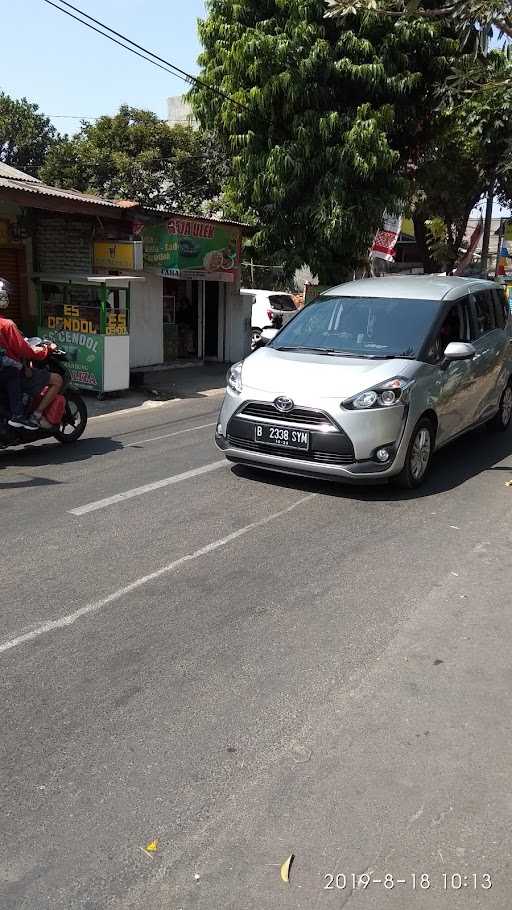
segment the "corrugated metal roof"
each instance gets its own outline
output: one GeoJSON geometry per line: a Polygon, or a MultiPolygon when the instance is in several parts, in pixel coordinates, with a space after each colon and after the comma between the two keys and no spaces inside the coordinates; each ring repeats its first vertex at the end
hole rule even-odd
{"type": "Polygon", "coordinates": [[[139,207],[143,213],[147,215],[167,219],[174,217],[192,219],[196,221],[200,221],[211,222],[239,227],[249,230],[254,230],[254,226],[241,222],[214,216],[206,216],[201,214],[189,213],[168,209],[151,208],[146,206],[139,207]]]}
{"type": "Polygon", "coordinates": [[[31,181],[24,179],[19,179],[4,177],[0,175],[0,189],[19,190],[33,195],[53,197],[59,199],[65,199],[74,202],[98,205],[99,207],[126,208],[126,201],[123,206],[117,202],[100,197],[81,193],[75,190],[67,190],[47,185],[39,181],[31,181]]]}
{"type": "Polygon", "coordinates": [[[198,214],[180,212],[168,209],[162,209],[139,206],[136,202],[124,199],[112,200],[90,194],[86,194],[75,190],[68,190],[48,185],[37,179],[30,176],[7,165],[0,163],[0,189],[19,190],[30,194],[34,194],[81,203],[113,208],[118,210],[137,209],[147,215],[164,219],[172,217],[185,218],[239,227],[248,230],[254,230],[251,226],[238,221],[216,217],[210,217],[198,214]]]}
{"type": "Polygon", "coordinates": [[[0,177],[13,178],[11,179],[21,180],[32,183],[41,183],[38,179],[0,161],[0,177]]]}

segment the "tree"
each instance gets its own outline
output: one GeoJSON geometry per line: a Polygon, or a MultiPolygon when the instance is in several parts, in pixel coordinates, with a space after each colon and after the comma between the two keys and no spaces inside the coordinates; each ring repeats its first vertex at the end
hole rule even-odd
{"type": "Polygon", "coordinates": [[[0,161],[33,176],[37,176],[39,170],[43,164],[50,150],[57,141],[58,135],[49,118],[40,112],[37,104],[30,103],[26,98],[17,100],[0,91],[0,161]]]}
{"type": "Polygon", "coordinates": [[[229,169],[229,163],[210,136],[188,126],[179,125],[171,127],[151,112],[124,105],[115,116],[103,116],[91,123],[84,122],[79,133],[71,138],[66,137],[51,150],[41,172],[43,179],[63,187],[79,189],[112,198],[129,198],[148,206],[170,208],[207,213],[218,209],[221,190],[229,169]]]}
{"type": "Polygon", "coordinates": [[[199,121],[214,132],[233,159],[233,173],[225,194],[234,211],[258,224],[255,242],[267,255],[277,254],[293,266],[308,262],[324,284],[351,274],[365,256],[384,210],[399,211],[410,191],[409,169],[432,134],[433,88],[448,70],[448,61],[457,51],[457,44],[444,29],[426,21],[392,23],[377,16],[367,23],[354,16],[343,25],[325,18],[325,0],[209,0],[207,19],[200,24],[202,81],[230,95],[235,101],[226,100],[199,84],[191,93],[199,121]]]}
{"type": "Polygon", "coordinates": [[[438,130],[434,141],[425,147],[420,155],[413,183],[413,192],[411,204],[416,241],[426,273],[442,268],[451,269],[458,259],[471,212],[488,188],[490,163],[480,145],[467,126],[468,110],[464,107],[437,115],[438,130]]]}
{"type": "Polygon", "coordinates": [[[359,13],[367,13],[378,16],[385,16],[395,19],[418,19],[455,24],[464,40],[474,37],[480,50],[486,51],[488,40],[493,30],[512,38],[512,9],[509,0],[448,0],[440,5],[423,4],[418,0],[326,0],[328,16],[341,18],[359,13]]]}

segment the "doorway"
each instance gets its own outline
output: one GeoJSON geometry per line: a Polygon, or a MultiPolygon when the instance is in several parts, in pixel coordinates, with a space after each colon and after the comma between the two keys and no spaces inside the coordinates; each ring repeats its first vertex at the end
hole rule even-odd
{"type": "Polygon", "coordinates": [[[3,311],[3,315],[20,325],[23,321],[26,311],[26,299],[27,295],[26,282],[26,272],[25,253],[23,249],[1,247],[0,250],[0,276],[10,283],[12,290],[7,310],[3,311]]]}
{"type": "Polygon", "coordinates": [[[175,279],[163,278],[163,324],[164,360],[168,362],[178,359],[198,359],[198,300],[196,282],[175,279]]]}
{"type": "Polygon", "coordinates": [[[204,285],[205,310],[204,319],[204,355],[205,359],[218,359],[219,337],[219,282],[206,281],[204,285]]]}

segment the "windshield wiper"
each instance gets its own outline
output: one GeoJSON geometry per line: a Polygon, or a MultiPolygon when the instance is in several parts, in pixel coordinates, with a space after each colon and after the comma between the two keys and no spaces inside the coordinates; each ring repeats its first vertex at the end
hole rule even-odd
{"type": "Polygon", "coordinates": [[[281,346],[276,348],[277,350],[282,351],[310,352],[325,354],[332,354],[340,356],[344,356],[344,352],[339,352],[334,349],[329,349],[318,347],[292,346],[281,346]]]}
{"type": "Polygon", "coordinates": [[[372,359],[376,360],[397,359],[415,359],[414,355],[406,354],[397,354],[393,353],[381,354],[364,352],[342,351],[330,348],[298,346],[280,346],[275,349],[281,351],[289,351],[304,352],[326,354],[326,355],[359,359],[372,359]]]}
{"type": "Polygon", "coordinates": [[[382,355],[382,359],[406,359],[415,360],[416,358],[414,355],[406,353],[399,353],[397,354],[388,354],[382,355]]]}
{"type": "Polygon", "coordinates": [[[375,355],[360,353],[352,351],[344,351],[331,348],[293,346],[281,346],[276,348],[276,350],[283,351],[290,351],[305,352],[325,354],[331,356],[358,358],[369,357],[373,358],[375,355]]]}

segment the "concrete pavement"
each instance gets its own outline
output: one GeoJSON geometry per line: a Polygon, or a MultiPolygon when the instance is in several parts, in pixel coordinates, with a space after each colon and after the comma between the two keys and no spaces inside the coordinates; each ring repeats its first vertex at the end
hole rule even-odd
{"type": "Polygon", "coordinates": [[[85,392],[85,397],[90,417],[116,414],[120,412],[136,412],[141,409],[155,409],[168,402],[178,402],[184,399],[209,398],[221,393],[225,386],[226,364],[206,363],[198,365],[188,365],[183,367],[165,368],[147,372],[144,376],[144,384],[140,387],[116,393],[109,393],[100,400],[97,395],[85,392]]]}
{"type": "Polygon", "coordinates": [[[511,625],[509,604],[512,438],[476,433],[440,454],[422,494],[402,495],[389,488],[344,488],[219,466],[203,472],[220,459],[211,439],[220,400],[213,396],[93,421],[80,445],[67,451],[50,442],[0,454],[0,499],[4,521],[0,653],[2,692],[0,906],[6,910],[160,910],[171,908],[303,908],[357,906],[364,908],[509,908],[510,902],[509,690],[511,625]],[[280,880],[279,865],[295,853],[288,886],[280,880]],[[81,506],[115,498],[112,503],[79,515],[81,506]],[[353,890],[351,876],[366,874],[369,886],[353,890]],[[161,485],[125,500],[119,496],[152,484],[161,485]],[[154,855],[141,849],[157,837],[154,855]]]}

